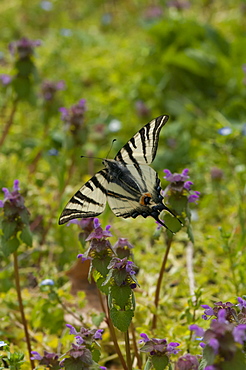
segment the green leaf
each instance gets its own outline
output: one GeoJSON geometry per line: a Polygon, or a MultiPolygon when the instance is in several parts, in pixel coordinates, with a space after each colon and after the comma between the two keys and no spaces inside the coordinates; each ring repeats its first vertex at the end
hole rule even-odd
{"type": "Polygon", "coordinates": [[[83,365],[80,359],[68,358],[66,358],[63,364],[64,364],[64,366],[65,370],[79,370],[83,369],[83,365]]]}
{"type": "Polygon", "coordinates": [[[168,356],[165,355],[161,356],[153,355],[151,358],[152,363],[154,368],[156,369],[154,370],[161,370],[165,369],[169,362],[169,360],[168,356]]]}
{"type": "Polygon", "coordinates": [[[118,329],[123,332],[126,332],[129,326],[134,315],[134,311],[129,309],[130,310],[120,311],[116,310],[118,309],[113,308],[111,309],[110,310],[110,316],[114,326],[118,329]]]}
{"type": "Polygon", "coordinates": [[[123,309],[127,304],[129,300],[131,293],[131,288],[128,286],[118,286],[117,285],[110,287],[110,289],[111,297],[114,298],[116,304],[120,306],[123,309]]]}
{"type": "Polygon", "coordinates": [[[246,368],[246,363],[245,354],[239,349],[238,348],[232,359],[230,360],[228,360],[221,364],[221,366],[222,370],[229,370],[233,369],[240,370],[245,370],[246,368]]]}
{"type": "Polygon", "coordinates": [[[150,370],[152,367],[152,363],[150,357],[148,357],[148,358],[145,365],[144,370],[150,370]]]}
{"type": "Polygon", "coordinates": [[[94,347],[92,351],[91,354],[92,352],[92,357],[93,361],[98,362],[100,359],[101,351],[99,349],[95,348],[94,347]]]}
{"type": "Polygon", "coordinates": [[[28,246],[31,247],[32,245],[32,235],[30,230],[28,226],[25,226],[22,231],[20,235],[21,240],[28,246]]]}
{"type": "Polygon", "coordinates": [[[92,323],[97,327],[99,327],[102,322],[103,322],[105,318],[105,314],[106,313],[102,312],[98,314],[92,313],[91,314],[92,323]]]}
{"type": "Polygon", "coordinates": [[[8,240],[7,241],[2,238],[1,239],[1,245],[2,251],[5,257],[8,257],[9,255],[17,250],[20,244],[19,240],[15,237],[8,240]]]}
{"type": "Polygon", "coordinates": [[[104,257],[103,259],[95,258],[92,260],[92,264],[94,268],[98,271],[105,277],[106,277],[109,271],[107,267],[108,266],[111,259],[111,257],[104,257]]]}
{"type": "Polygon", "coordinates": [[[194,243],[195,241],[194,242],[194,237],[192,228],[192,224],[191,226],[190,222],[187,228],[187,234],[191,242],[194,243]]]}
{"type": "Polygon", "coordinates": [[[206,345],[203,351],[203,356],[207,363],[207,365],[212,365],[214,362],[216,356],[213,349],[208,345],[206,345]]]}
{"type": "Polygon", "coordinates": [[[5,240],[8,240],[12,235],[16,234],[17,230],[17,223],[14,221],[10,221],[5,220],[1,222],[3,223],[2,224],[3,236],[5,240]]]}
{"type": "Polygon", "coordinates": [[[103,277],[101,277],[96,280],[96,284],[99,290],[106,295],[110,294],[109,293],[109,285],[104,285],[105,281],[105,278],[103,277]]]}
{"type": "Polygon", "coordinates": [[[168,213],[168,214],[166,213],[163,218],[164,222],[170,230],[174,233],[178,232],[181,228],[182,227],[180,223],[177,218],[174,217],[168,213]]]}

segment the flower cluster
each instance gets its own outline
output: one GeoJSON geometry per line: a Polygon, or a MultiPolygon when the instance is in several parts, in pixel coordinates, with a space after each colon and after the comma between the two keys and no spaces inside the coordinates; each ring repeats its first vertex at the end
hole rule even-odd
{"type": "Polygon", "coordinates": [[[188,174],[189,170],[188,169],[184,169],[181,174],[176,173],[172,174],[170,170],[166,169],[162,171],[167,175],[163,178],[170,182],[170,184],[167,189],[167,193],[169,191],[172,193],[174,193],[182,195],[188,193],[188,202],[190,203],[194,202],[196,204],[199,198],[200,192],[198,191],[191,190],[191,187],[194,183],[188,180],[189,178],[188,174]]]}
{"type": "Polygon", "coordinates": [[[167,340],[165,339],[149,338],[147,334],[143,333],[141,334],[140,335],[141,339],[139,341],[140,344],[145,344],[140,349],[141,352],[149,353],[151,356],[156,355],[160,356],[163,355],[177,354],[180,351],[177,348],[180,344],[176,342],[172,342],[168,344],[167,340]]]}
{"type": "Polygon", "coordinates": [[[102,336],[103,330],[101,329],[91,329],[91,330],[81,327],[79,331],[76,330],[72,325],[68,324],[65,325],[70,329],[70,333],[71,335],[75,335],[76,342],[78,345],[85,344],[90,345],[96,340],[102,340],[102,336]]]}
{"type": "Polygon", "coordinates": [[[221,369],[220,365],[226,362],[235,361],[241,361],[240,356],[239,345],[245,346],[246,340],[246,301],[240,297],[238,299],[239,314],[235,309],[233,304],[229,302],[225,303],[217,302],[213,308],[207,305],[202,305],[205,310],[203,317],[206,321],[210,317],[215,317],[210,324],[210,328],[205,331],[199,326],[194,324],[190,326],[190,330],[195,332],[198,337],[203,340],[200,344],[201,348],[206,348],[206,352],[204,352],[204,357],[207,362],[207,365],[204,370],[214,370],[221,369]]]}
{"type": "Polygon", "coordinates": [[[86,101],[85,99],[81,99],[78,103],[74,105],[69,108],[62,107],[58,110],[62,113],[61,119],[65,122],[66,127],[69,129],[72,134],[76,135],[81,128],[83,127],[86,108],[86,101]]]}
{"type": "Polygon", "coordinates": [[[197,356],[196,356],[188,353],[180,357],[179,358],[177,361],[176,366],[176,370],[198,370],[199,366],[199,362],[197,356]]]}
{"type": "Polygon", "coordinates": [[[14,180],[13,189],[14,190],[10,191],[6,188],[2,188],[2,190],[4,193],[4,199],[2,200],[0,200],[0,206],[2,209],[5,205],[5,204],[17,209],[23,209],[24,207],[24,200],[22,196],[20,195],[19,191],[20,189],[19,184],[19,180],[14,180]]]}
{"type": "Polygon", "coordinates": [[[13,42],[10,43],[9,46],[10,53],[13,55],[17,54],[19,59],[22,59],[29,58],[32,54],[33,56],[34,48],[41,45],[41,41],[39,40],[31,40],[27,38],[23,37],[23,38],[17,41],[13,42]]]}
{"type": "Polygon", "coordinates": [[[44,99],[44,100],[48,101],[52,101],[54,98],[56,92],[60,90],[64,90],[65,88],[65,84],[63,80],[56,82],[48,81],[44,81],[41,86],[41,92],[44,99]]]}
{"type": "Polygon", "coordinates": [[[43,356],[36,351],[32,351],[32,355],[33,355],[31,359],[39,361],[40,365],[44,365],[49,368],[55,369],[59,369],[63,367],[71,366],[72,369],[74,364],[74,366],[81,366],[81,368],[89,369],[91,365],[94,369],[101,368],[93,361],[92,354],[93,347],[97,340],[101,340],[103,330],[99,329],[95,329],[89,330],[82,327],[78,332],[72,325],[68,324],[66,325],[70,330],[70,334],[75,335],[76,344],[72,343],[71,348],[65,355],[59,356],[55,353],[49,353],[45,351],[43,356]]]}
{"type": "Polygon", "coordinates": [[[133,245],[129,242],[127,238],[119,238],[117,242],[114,244],[113,249],[113,250],[115,253],[119,258],[123,258],[125,257],[129,258],[132,254],[131,250],[133,249],[133,245]]]}

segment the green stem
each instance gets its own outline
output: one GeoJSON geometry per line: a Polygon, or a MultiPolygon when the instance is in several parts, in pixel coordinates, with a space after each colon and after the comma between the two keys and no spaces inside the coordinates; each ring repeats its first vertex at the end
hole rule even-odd
{"type": "Polygon", "coordinates": [[[20,284],[19,270],[18,263],[18,258],[16,250],[13,254],[14,258],[14,269],[15,281],[18,299],[19,307],[20,311],[25,334],[26,341],[29,354],[31,369],[35,369],[35,365],[34,360],[31,360],[31,346],[29,334],[28,330],[27,323],[25,316],[24,309],[22,301],[21,291],[20,284]]]}
{"type": "Polygon", "coordinates": [[[172,241],[172,237],[168,237],[167,242],[167,246],[165,254],[163,260],[159,275],[155,294],[155,298],[154,302],[156,309],[155,313],[156,312],[153,316],[152,326],[152,330],[156,328],[157,320],[157,312],[159,301],[161,285],[163,277],[165,270],[169,252],[171,248],[172,241]]]}
{"type": "MultiPolygon", "coordinates": [[[[122,365],[124,369],[125,370],[129,370],[124,358],[120,349],[118,343],[116,335],[115,330],[110,317],[108,313],[106,315],[106,322],[108,326],[110,333],[112,339],[115,347],[115,349],[117,353],[122,365]]],[[[108,301],[107,299],[107,312],[109,312],[108,301]]]]}

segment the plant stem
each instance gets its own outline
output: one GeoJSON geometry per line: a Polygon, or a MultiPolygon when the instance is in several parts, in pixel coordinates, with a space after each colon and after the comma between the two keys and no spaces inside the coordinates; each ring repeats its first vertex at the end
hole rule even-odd
{"type": "Polygon", "coordinates": [[[168,237],[167,240],[167,246],[165,254],[163,260],[159,275],[155,294],[155,298],[154,303],[156,308],[156,312],[153,316],[152,326],[152,330],[156,328],[157,320],[157,310],[159,302],[159,300],[161,285],[163,277],[165,270],[169,252],[171,247],[172,241],[172,237],[168,237]]]}
{"type": "Polygon", "coordinates": [[[129,336],[129,332],[128,330],[124,333],[125,341],[126,358],[128,369],[128,370],[132,370],[132,363],[131,358],[130,343],[129,336]]]}
{"type": "MultiPolygon", "coordinates": [[[[110,333],[112,339],[115,347],[115,349],[117,353],[122,365],[124,369],[125,370],[129,370],[124,358],[120,349],[118,343],[116,335],[115,330],[110,317],[108,313],[106,317],[106,322],[108,326],[110,333]]],[[[109,313],[108,301],[107,299],[107,310],[109,313]]]]}
{"type": "Polygon", "coordinates": [[[3,145],[6,138],[11,127],[13,123],[13,118],[17,108],[17,104],[18,100],[16,98],[13,102],[12,111],[11,109],[10,115],[7,121],[3,130],[2,135],[0,139],[0,148],[3,145]]]}
{"type": "Polygon", "coordinates": [[[130,326],[131,330],[132,339],[133,343],[134,352],[137,359],[137,364],[139,369],[142,369],[142,362],[141,358],[139,354],[139,350],[137,346],[136,338],[135,333],[135,328],[133,323],[131,322],[130,326]]]}
{"type": "Polygon", "coordinates": [[[19,307],[21,315],[22,322],[24,329],[27,346],[29,354],[31,369],[35,369],[35,365],[34,360],[31,360],[31,346],[29,334],[28,330],[27,323],[25,316],[21,293],[20,282],[19,274],[18,261],[17,251],[15,251],[14,253],[13,251],[14,261],[14,269],[15,281],[18,299],[19,307]]]}

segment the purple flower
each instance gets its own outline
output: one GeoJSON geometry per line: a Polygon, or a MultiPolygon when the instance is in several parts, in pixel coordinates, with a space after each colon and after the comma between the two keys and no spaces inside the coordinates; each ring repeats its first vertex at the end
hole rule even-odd
{"type": "Polygon", "coordinates": [[[131,261],[128,261],[126,257],[122,259],[115,257],[113,257],[109,265],[108,264],[108,269],[113,269],[124,270],[130,275],[135,275],[136,273],[135,268],[136,268],[135,264],[131,261]]]}
{"type": "Polygon", "coordinates": [[[215,338],[211,338],[208,343],[208,344],[213,350],[215,355],[219,354],[218,353],[219,345],[219,341],[215,338]]]}
{"type": "Polygon", "coordinates": [[[87,344],[91,344],[93,341],[98,340],[102,340],[102,336],[103,330],[101,329],[93,329],[91,330],[81,327],[79,331],[76,330],[72,325],[68,324],[65,325],[70,329],[69,334],[74,335],[75,335],[75,337],[77,345],[80,345],[84,343],[87,344]]]}
{"type": "Polygon", "coordinates": [[[78,254],[77,257],[78,258],[82,259],[81,260],[81,262],[85,262],[87,260],[91,260],[93,259],[89,256],[84,255],[86,254],[78,254]]]}
{"type": "Polygon", "coordinates": [[[38,352],[34,351],[31,351],[31,354],[34,355],[30,358],[33,360],[42,360],[43,356],[41,356],[38,352]]]}
{"type": "Polygon", "coordinates": [[[194,331],[197,337],[203,337],[204,333],[204,330],[202,328],[195,324],[193,324],[189,326],[189,329],[192,331],[194,331]]]}
{"type": "Polygon", "coordinates": [[[95,228],[93,232],[87,237],[86,241],[93,240],[91,239],[96,239],[98,240],[107,238],[112,236],[111,232],[109,230],[111,227],[111,225],[107,225],[104,231],[100,225],[99,221],[96,217],[94,220],[94,228],[95,228]]]}
{"type": "Polygon", "coordinates": [[[234,321],[234,317],[236,314],[236,312],[234,308],[233,309],[234,305],[230,302],[228,302],[224,303],[220,301],[215,303],[213,308],[207,305],[201,305],[201,307],[205,308],[204,315],[202,315],[203,320],[207,320],[213,316],[221,322],[225,322],[229,321],[230,322],[234,321]]]}
{"type": "Polygon", "coordinates": [[[145,343],[151,340],[150,339],[147,335],[148,334],[142,333],[141,332],[140,337],[143,338],[139,340],[139,344],[145,343]]]}
{"type": "Polygon", "coordinates": [[[238,305],[241,311],[242,310],[243,310],[244,307],[246,310],[246,300],[242,299],[244,298],[239,297],[237,298],[238,300],[238,305]]]}
{"type": "Polygon", "coordinates": [[[234,327],[233,332],[233,336],[235,341],[242,344],[243,346],[246,341],[246,324],[241,324],[236,327],[234,327]]]}
{"type": "Polygon", "coordinates": [[[53,100],[56,92],[60,90],[64,90],[65,89],[65,85],[64,81],[55,82],[49,81],[44,81],[42,84],[41,89],[42,95],[45,100],[49,101],[53,100]]]}
{"type": "Polygon", "coordinates": [[[61,118],[69,129],[71,133],[76,135],[78,131],[79,130],[83,127],[84,119],[86,108],[86,101],[85,99],[81,99],[78,103],[68,108],[63,107],[59,108],[59,110],[62,114],[61,118]]]}
{"type": "Polygon", "coordinates": [[[172,174],[170,170],[166,169],[163,170],[163,172],[167,175],[163,178],[172,183],[178,182],[182,182],[184,183],[187,179],[188,181],[189,176],[188,175],[189,169],[184,169],[181,174],[176,173],[172,174]]]}
{"type": "Polygon", "coordinates": [[[177,354],[179,351],[179,349],[176,349],[180,344],[176,342],[172,342],[168,344],[166,339],[149,338],[145,333],[140,334],[140,335],[142,339],[138,342],[140,343],[144,343],[143,347],[141,347],[139,351],[148,353],[151,355],[164,355],[177,354]]]}
{"type": "Polygon", "coordinates": [[[163,178],[170,182],[169,186],[167,188],[171,193],[180,194],[185,194],[189,193],[187,197],[189,203],[193,203],[191,202],[197,203],[197,202],[199,198],[200,192],[198,191],[191,190],[191,186],[193,185],[193,182],[189,181],[189,177],[188,172],[189,174],[189,168],[188,170],[187,168],[183,170],[181,174],[177,173],[172,174],[171,171],[167,169],[163,170],[163,172],[167,175],[163,178]]]}
{"type": "Polygon", "coordinates": [[[0,80],[2,83],[2,84],[6,86],[10,84],[12,80],[12,76],[5,74],[0,74],[0,80]]]}
{"type": "Polygon", "coordinates": [[[177,362],[177,370],[198,370],[199,366],[199,362],[197,358],[197,356],[192,355],[188,353],[179,358],[177,362]]]}
{"type": "Polygon", "coordinates": [[[20,195],[19,191],[20,189],[19,184],[19,180],[14,180],[13,189],[14,190],[10,191],[6,188],[2,188],[2,190],[4,193],[4,201],[0,200],[0,207],[2,208],[6,202],[8,202],[12,205],[18,208],[24,208],[24,200],[22,196],[20,195]]]}
{"type": "Polygon", "coordinates": [[[23,38],[17,41],[9,43],[9,48],[11,55],[18,54],[19,59],[23,59],[32,55],[34,51],[34,48],[41,45],[41,41],[39,40],[30,40],[27,38],[23,37],[23,38]]]}

